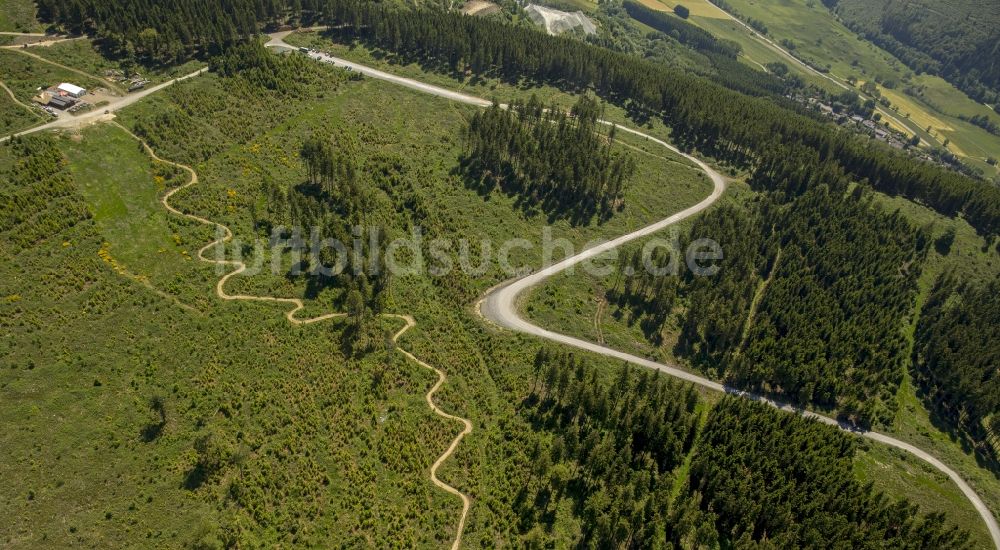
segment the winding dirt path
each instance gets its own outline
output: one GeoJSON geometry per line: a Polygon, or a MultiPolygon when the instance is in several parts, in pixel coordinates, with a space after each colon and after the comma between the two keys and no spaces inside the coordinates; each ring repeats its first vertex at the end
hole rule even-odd
{"type": "Polygon", "coordinates": [[[13,92],[4,82],[0,81],[0,89],[4,90],[16,104],[31,112],[36,118],[43,118],[41,114],[34,109],[20,101],[13,92]]]}
{"type": "Polygon", "coordinates": [[[5,48],[40,61],[71,72],[87,79],[101,84],[115,91],[120,95],[124,96],[126,93],[122,88],[115,84],[99,77],[72,67],[65,65],[36,54],[26,51],[26,49],[21,47],[7,47],[5,48]]]}
{"type": "MultiPolygon", "coordinates": [[[[452,550],[457,550],[460,546],[466,520],[470,506],[470,500],[467,496],[451,486],[441,481],[437,476],[437,470],[454,452],[463,438],[472,432],[473,427],[470,421],[464,418],[449,414],[437,407],[432,398],[433,394],[445,383],[447,378],[444,372],[420,360],[406,350],[396,347],[397,351],[419,365],[436,373],[438,377],[438,381],[426,395],[426,400],[431,409],[441,417],[463,423],[464,430],[453,440],[446,452],[439,457],[431,467],[430,474],[432,482],[440,488],[460,498],[463,506],[457,529],[456,537],[452,545],[452,550]]],[[[387,314],[383,316],[403,319],[406,324],[393,338],[394,343],[405,332],[416,325],[415,319],[408,315],[387,314]]]]}
{"type": "MultiPolygon", "coordinates": [[[[286,304],[293,307],[286,312],[287,321],[295,325],[307,325],[333,319],[346,317],[347,313],[335,312],[308,318],[299,318],[296,314],[306,306],[301,299],[237,294],[230,294],[225,291],[225,285],[229,279],[242,273],[247,269],[246,263],[236,260],[215,259],[204,256],[206,251],[232,240],[234,234],[227,226],[196,215],[184,212],[172,206],[169,201],[175,194],[198,183],[199,179],[196,171],[189,166],[161,158],[152,149],[146,142],[118,122],[110,122],[139,142],[152,160],[187,171],[190,177],[188,182],[173,189],[163,195],[160,202],[170,213],[221,229],[224,235],[199,249],[197,255],[201,261],[236,268],[217,280],[215,292],[220,299],[230,301],[249,301],[286,304]]],[[[426,402],[434,413],[443,418],[461,423],[464,429],[452,441],[447,449],[430,467],[430,478],[433,484],[445,491],[460,498],[462,506],[452,550],[460,548],[464,528],[471,503],[469,497],[437,477],[437,472],[441,465],[451,457],[464,437],[473,431],[473,424],[467,419],[444,412],[434,403],[433,396],[448,379],[444,372],[415,357],[411,352],[397,346],[396,350],[413,362],[437,374],[437,381],[426,394],[426,402]]],[[[403,320],[404,326],[391,337],[395,345],[403,335],[417,324],[413,316],[400,314],[381,314],[383,318],[403,320]]]]}
{"type": "Polygon", "coordinates": [[[63,37],[47,35],[22,35],[21,36],[28,36],[34,38],[34,37],[43,36],[48,39],[45,39],[33,42],[27,42],[19,44],[12,44],[0,47],[4,49],[18,49],[38,47],[47,47],[59,43],[87,39],[87,36],[71,37],[63,37]]]}

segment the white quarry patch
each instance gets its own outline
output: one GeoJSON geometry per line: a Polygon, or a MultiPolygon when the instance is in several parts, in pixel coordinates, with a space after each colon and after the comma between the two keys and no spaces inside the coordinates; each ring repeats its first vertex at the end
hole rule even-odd
{"type": "Polygon", "coordinates": [[[585,34],[595,34],[597,30],[593,22],[580,11],[570,13],[534,4],[530,4],[525,7],[525,11],[529,17],[535,24],[542,25],[550,35],[556,35],[577,28],[581,28],[585,34]]]}

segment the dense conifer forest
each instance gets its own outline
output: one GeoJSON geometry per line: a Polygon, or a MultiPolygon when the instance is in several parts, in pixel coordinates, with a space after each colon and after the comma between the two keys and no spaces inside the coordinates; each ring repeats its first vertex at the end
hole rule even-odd
{"type": "Polygon", "coordinates": [[[698,442],[687,487],[684,516],[697,521],[714,520],[715,533],[708,529],[698,531],[699,542],[710,544],[716,540],[729,542],[736,548],[970,548],[966,534],[947,524],[940,514],[916,514],[916,507],[904,500],[895,502],[852,478],[852,463],[857,441],[831,427],[793,415],[783,414],[765,405],[727,396],[712,409],[698,442]]]}
{"type": "Polygon", "coordinates": [[[577,90],[594,89],[605,98],[628,107],[636,116],[662,116],[680,144],[734,165],[751,168],[776,151],[792,146],[802,148],[807,170],[839,169],[854,180],[864,181],[880,191],[917,200],[950,217],[960,213],[984,235],[1000,233],[1000,189],[930,164],[925,164],[863,138],[836,131],[828,125],[793,112],[769,99],[749,97],[699,78],[625,54],[582,43],[575,39],[549,36],[534,30],[488,19],[418,10],[402,10],[379,3],[354,0],[312,0],[289,5],[279,1],[258,4],[244,0],[211,2],[131,0],[125,4],[66,0],[41,0],[41,15],[70,30],[92,32],[109,39],[118,53],[157,56],[161,50],[189,55],[221,50],[233,42],[248,39],[256,31],[247,14],[254,14],[259,22],[285,20],[289,17],[332,24],[341,39],[356,39],[438,65],[449,71],[465,71],[517,81],[528,79],[577,90]],[[143,41],[141,34],[156,34],[156,40],[143,41]]]}
{"type": "Polygon", "coordinates": [[[332,286],[342,289],[341,297],[332,304],[333,309],[347,312],[352,323],[343,338],[344,350],[356,355],[367,353],[382,345],[386,337],[377,326],[375,315],[381,313],[390,290],[389,272],[384,265],[385,259],[378,251],[386,248],[387,230],[375,225],[376,239],[362,238],[353,231],[357,227],[369,227],[366,223],[378,223],[378,202],[369,189],[378,185],[360,171],[357,138],[345,132],[337,136],[316,134],[304,142],[299,155],[308,168],[309,180],[285,189],[273,184],[269,189],[266,225],[270,227],[285,227],[308,231],[311,235],[286,235],[291,238],[308,238],[321,234],[323,239],[333,238],[344,245],[342,251],[324,247],[313,257],[305,259],[296,267],[310,279],[306,294],[313,297],[325,287],[332,286]]]}
{"type": "Polygon", "coordinates": [[[532,474],[529,484],[519,490],[514,503],[528,541],[544,542],[544,527],[552,522],[560,501],[567,496],[573,503],[573,513],[582,521],[581,546],[603,548],[623,545],[636,548],[654,548],[665,544],[665,527],[670,524],[673,470],[681,464],[694,443],[697,421],[698,396],[693,388],[649,371],[623,365],[613,384],[604,383],[593,368],[571,354],[542,350],[535,358],[532,391],[521,413],[539,435],[530,454],[532,474]]]}
{"type": "Polygon", "coordinates": [[[547,109],[533,96],[527,103],[514,102],[508,110],[495,105],[473,116],[468,126],[463,171],[472,184],[486,194],[498,187],[506,192],[523,196],[521,201],[528,208],[539,207],[553,217],[566,217],[578,224],[587,224],[595,216],[600,220],[606,220],[616,211],[621,209],[626,185],[635,172],[635,161],[629,156],[612,151],[615,134],[613,125],[605,136],[605,126],[598,124],[602,106],[592,98],[582,97],[568,114],[554,106],[547,109]]]}
{"type": "Polygon", "coordinates": [[[623,365],[614,377],[600,378],[592,367],[570,353],[541,350],[535,359],[532,389],[519,414],[531,425],[530,474],[513,501],[527,547],[544,547],[547,542],[593,548],[681,548],[702,547],[767,548],[883,547],[902,548],[968,548],[967,534],[948,524],[942,515],[922,514],[911,502],[893,500],[854,480],[852,470],[857,441],[833,428],[739,398],[728,397],[706,410],[693,388],[651,371],[623,365]],[[567,538],[569,522],[579,526],[578,538],[567,538]],[[690,468],[687,480],[676,478],[681,468],[690,468]]]}
{"type": "Polygon", "coordinates": [[[917,329],[914,361],[919,382],[926,394],[926,399],[938,413],[979,439],[990,442],[984,450],[996,458],[994,449],[1000,448],[1000,375],[997,368],[1000,363],[1000,280],[995,279],[987,283],[961,282],[946,274],[937,281],[923,309],[917,329]]]}
{"type": "MultiPolygon", "coordinates": [[[[716,275],[701,277],[688,272],[680,279],[656,276],[644,269],[639,254],[627,259],[637,276],[618,279],[609,294],[614,302],[631,310],[640,320],[647,335],[656,343],[669,325],[681,328],[676,353],[740,386],[777,394],[796,403],[837,409],[848,418],[865,425],[875,421],[891,421],[896,408],[895,394],[906,362],[902,324],[912,305],[920,266],[929,238],[899,215],[878,209],[858,188],[850,194],[820,184],[788,203],[778,202],[775,194],[764,196],[745,210],[729,206],[708,213],[694,223],[687,241],[708,237],[724,244],[725,256],[716,275]]],[[[662,266],[671,259],[663,255],[655,260],[662,266]]]]}

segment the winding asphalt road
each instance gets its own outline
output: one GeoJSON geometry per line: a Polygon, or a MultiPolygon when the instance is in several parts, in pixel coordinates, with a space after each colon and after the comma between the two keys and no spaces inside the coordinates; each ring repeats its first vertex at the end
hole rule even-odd
{"type": "MultiPolygon", "coordinates": [[[[531,335],[656,370],[714,391],[725,392],[768,404],[778,409],[812,418],[820,422],[905,451],[921,459],[948,476],[972,504],[984,521],[996,548],[1000,549],[1000,526],[978,494],[952,469],[928,453],[913,445],[874,431],[863,431],[829,417],[805,410],[755,394],[739,390],[683,370],[675,366],[657,362],[574,337],[553,332],[533,324],[522,317],[517,308],[519,298],[546,279],[582,262],[592,259],[632,241],[649,236],[709,208],[725,192],[725,178],[701,160],[680,151],[672,145],[637,130],[619,126],[617,130],[644,138],[673,152],[698,166],[713,181],[713,191],[709,196],[697,204],[657,222],[612,240],[590,248],[536,272],[493,288],[477,303],[477,308],[483,317],[501,327],[531,335]]],[[[311,58],[355,71],[366,76],[394,83],[421,92],[463,103],[483,107],[491,105],[490,101],[392,74],[322,53],[307,52],[311,58]]],[[[271,34],[267,47],[288,50],[297,49],[282,40],[291,32],[271,34]]]]}

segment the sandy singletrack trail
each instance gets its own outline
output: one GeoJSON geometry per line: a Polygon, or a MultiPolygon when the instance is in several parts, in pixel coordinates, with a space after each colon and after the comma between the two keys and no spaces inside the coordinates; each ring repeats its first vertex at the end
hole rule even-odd
{"type": "MultiPolygon", "coordinates": [[[[228,280],[244,272],[247,267],[245,263],[238,260],[213,259],[204,255],[207,251],[232,240],[234,234],[227,226],[193,214],[181,211],[170,204],[170,200],[175,194],[197,184],[199,180],[197,172],[189,166],[160,158],[145,141],[117,122],[111,123],[141,143],[147,154],[155,161],[184,170],[191,176],[188,182],[169,191],[162,196],[160,202],[170,213],[218,228],[224,235],[199,249],[197,256],[203,262],[232,267],[231,271],[218,280],[214,291],[219,299],[230,301],[248,301],[283,304],[293,306],[284,314],[290,323],[296,325],[307,325],[333,319],[344,318],[348,315],[339,311],[308,318],[301,318],[296,315],[306,307],[302,299],[238,294],[230,294],[224,289],[228,280]]],[[[451,457],[464,437],[473,431],[473,424],[467,419],[444,412],[434,403],[433,396],[448,379],[445,373],[423,361],[401,347],[394,348],[412,362],[435,373],[438,379],[426,394],[426,402],[434,413],[445,419],[461,423],[464,428],[452,441],[448,448],[430,467],[430,478],[433,484],[445,491],[460,498],[462,507],[452,548],[459,548],[471,502],[468,496],[438,478],[437,472],[441,465],[451,457]]],[[[402,320],[405,325],[393,335],[392,342],[396,345],[405,333],[416,326],[416,321],[411,315],[397,314],[382,314],[382,318],[402,320]]]]}

